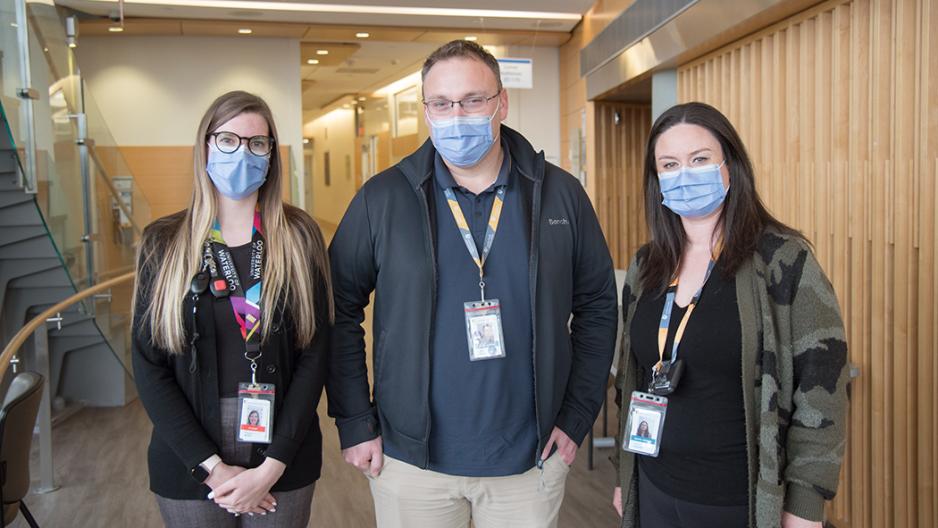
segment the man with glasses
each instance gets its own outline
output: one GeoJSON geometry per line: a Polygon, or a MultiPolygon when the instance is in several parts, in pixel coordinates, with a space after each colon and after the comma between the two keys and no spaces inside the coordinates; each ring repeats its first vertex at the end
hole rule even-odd
{"type": "Polygon", "coordinates": [[[427,59],[422,70],[425,116],[432,137],[416,152],[367,182],[352,202],[330,246],[336,307],[328,383],[329,413],[336,418],[344,458],[369,476],[379,527],[468,528],[470,517],[477,528],[512,526],[556,526],[567,473],[604,400],[617,323],[615,282],[611,259],[591,204],[577,179],[549,163],[520,134],[501,124],[508,112],[508,95],[502,87],[497,60],[478,44],[460,40],[442,46],[427,59]],[[375,294],[373,331],[374,395],[370,397],[362,324],[371,293],[375,294]]]}

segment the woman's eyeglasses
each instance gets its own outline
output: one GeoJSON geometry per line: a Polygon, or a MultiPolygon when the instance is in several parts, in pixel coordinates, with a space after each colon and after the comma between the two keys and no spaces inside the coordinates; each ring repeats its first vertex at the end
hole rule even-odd
{"type": "Polygon", "coordinates": [[[242,143],[246,141],[249,151],[253,154],[259,156],[267,156],[271,151],[275,141],[272,137],[260,135],[251,137],[243,137],[231,132],[214,132],[207,135],[212,141],[216,148],[220,151],[227,154],[233,153],[239,149],[242,143]]]}

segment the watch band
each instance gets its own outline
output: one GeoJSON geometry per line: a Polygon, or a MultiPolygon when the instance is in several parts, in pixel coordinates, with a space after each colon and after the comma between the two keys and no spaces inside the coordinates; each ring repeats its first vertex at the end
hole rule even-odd
{"type": "Polygon", "coordinates": [[[200,464],[206,471],[210,475],[214,468],[221,461],[220,455],[214,454],[200,464]]]}

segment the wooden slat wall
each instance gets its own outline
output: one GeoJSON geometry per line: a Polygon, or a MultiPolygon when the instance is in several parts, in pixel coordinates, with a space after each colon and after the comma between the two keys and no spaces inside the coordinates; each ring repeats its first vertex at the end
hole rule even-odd
{"type": "Polygon", "coordinates": [[[594,179],[595,205],[616,268],[626,269],[633,254],[648,239],[644,221],[642,169],[647,140],[651,125],[650,106],[595,102],[595,126],[593,132],[598,157],[595,163],[596,175],[594,179]],[[617,111],[619,115],[619,124],[614,123],[617,111]]]}
{"type": "Polygon", "coordinates": [[[827,2],[679,68],[679,100],[702,100],[722,110],[738,128],[756,165],[758,190],[773,213],[811,238],[819,259],[834,285],[844,312],[850,347],[850,360],[862,370],[852,387],[848,447],[840,491],[830,510],[837,526],[882,527],[938,526],[938,474],[935,459],[938,448],[938,360],[938,282],[936,276],[938,181],[938,0],[841,0],[827,2]]]}

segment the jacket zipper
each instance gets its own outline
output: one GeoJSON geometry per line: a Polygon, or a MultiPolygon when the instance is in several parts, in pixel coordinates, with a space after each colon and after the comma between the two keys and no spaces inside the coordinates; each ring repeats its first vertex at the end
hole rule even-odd
{"type": "Polygon", "coordinates": [[[531,307],[532,339],[532,372],[534,384],[534,395],[535,417],[537,433],[537,446],[535,456],[535,465],[542,469],[543,463],[540,457],[542,447],[541,442],[541,422],[538,403],[537,357],[536,296],[538,268],[538,248],[539,224],[541,180],[535,180],[532,201],[531,244],[529,262],[529,272],[531,307]]]}
{"type": "MultiPolygon", "coordinates": [[[[427,343],[427,358],[425,376],[427,382],[425,402],[425,414],[427,418],[427,424],[424,437],[425,448],[421,469],[427,469],[429,465],[429,439],[432,423],[432,416],[430,406],[430,384],[432,353],[431,355],[432,341],[433,319],[435,311],[437,279],[435,251],[433,245],[432,231],[433,227],[430,218],[428,200],[420,183],[415,189],[422,206],[425,217],[425,239],[428,250],[431,274],[430,303],[430,309],[427,318],[427,329],[426,333],[427,343]]],[[[423,181],[430,176],[429,172],[423,181]]]]}

